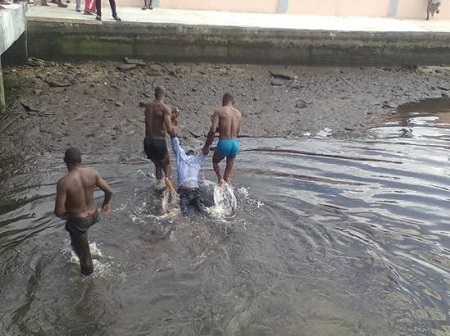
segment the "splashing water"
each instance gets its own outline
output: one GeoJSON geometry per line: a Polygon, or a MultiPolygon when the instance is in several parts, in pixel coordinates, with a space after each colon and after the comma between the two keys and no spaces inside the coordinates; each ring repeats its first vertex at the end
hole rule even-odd
{"type": "MultiPolygon", "coordinates": [[[[94,276],[97,277],[103,277],[109,274],[111,269],[111,264],[108,262],[104,262],[99,259],[104,257],[102,252],[95,241],[89,244],[92,257],[92,260],[95,271],[94,276]]],[[[62,249],[62,253],[65,258],[69,264],[74,264],[79,265],[79,259],[78,257],[72,248],[68,239],[66,239],[64,245],[65,245],[62,249]]]]}
{"type": "Polygon", "coordinates": [[[228,185],[220,186],[214,183],[209,181],[205,181],[205,185],[214,185],[214,189],[213,193],[214,197],[214,206],[210,207],[208,210],[210,216],[216,218],[227,218],[234,217],[236,211],[237,205],[237,200],[232,187],[228,185]]]}

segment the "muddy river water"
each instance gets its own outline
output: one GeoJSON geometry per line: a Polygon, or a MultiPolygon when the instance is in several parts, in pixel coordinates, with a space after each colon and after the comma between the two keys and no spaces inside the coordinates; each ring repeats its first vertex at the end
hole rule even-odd
{"type": "MultiPolygon", "coordinates": [[[[114,208],[111,214],[91,229],[90,238],[95,257],[96,276],[81,279],[79,268],[68,247],[68,236],[61,221],[54,217],[55,181],[66,172],[59,155],[44,154],[33,160],[34,173],[27,173],[16,167],[10,174],[12,187],[0,194],[0,335],[334,335],[450,335],[450,223],[448,212],[450,197],[449,155],[450,141],[450,105],[448,99],[405,106],[369,127],[364,139],[342,140],[333,138],[331,130],[325,130],[316,136],[293,139],[242,139],[242,151],[235,171],[234,192],[237,198],[237,209],[233,217],[182,219],[177,213],[159,217],[154,210],[155,196],[150,190],[150,164],[144,160],[122,161],[106,155],[85,156],[85,162],[99,170],[115,189],[114,208]]],[[[213,173],[209,163],[204,168],[205,179],[213,181],[213,173]]]]}

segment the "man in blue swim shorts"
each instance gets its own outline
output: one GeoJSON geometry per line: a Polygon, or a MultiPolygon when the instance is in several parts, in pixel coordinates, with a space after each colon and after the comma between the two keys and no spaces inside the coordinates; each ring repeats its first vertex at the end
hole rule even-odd
{"type": "Polygon", "coordinates": [[[205,147],[209,148],[213,141],[217,131],[219,134],[219,141],[213,157],[213,167],[218,179],[219,186],[228,183],[234,166],[235,159],[239,151],[239,143],[237,139],[240,131],[242,115],[234,106],[235,101],[233,95],[229,93],[227,93],[223,96],[222,107],[216,110],[212,116],[212,123],[206,142],[205,147]],[[223,177],[221,173],[219,163],[226,157],[226,167],[223,177]]]}

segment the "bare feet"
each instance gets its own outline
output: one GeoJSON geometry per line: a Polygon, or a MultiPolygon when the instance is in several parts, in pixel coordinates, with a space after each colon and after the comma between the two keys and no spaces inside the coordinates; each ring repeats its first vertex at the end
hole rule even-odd
{"type": "Polygon", "coordinates": [[[221,187],[225,186],[227,183],[223,178],[220,178],[218,181],[218,185],[221,187]]]}
{"type": "Polygon", "coordinates": [[[66,4],[64,4],[60,2],[58,3],[58,7],[62,8],[66,8],[69,6],[66,4]]]}
{"type": "Polygon", "coordinates": [[[117,16],[113,16],[113,19],[119,22],[122,21],[121,18],[120,18],[116,15],[117,16]]]}

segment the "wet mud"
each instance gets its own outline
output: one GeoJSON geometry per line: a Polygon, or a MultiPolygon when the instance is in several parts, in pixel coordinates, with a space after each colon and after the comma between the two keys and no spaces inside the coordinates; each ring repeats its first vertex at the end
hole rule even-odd
{"type": "Polygon", "coordinates": [[[9,109],[2,117],[0,143],[3,150],[12,150],[17,154],[33,154],[50,151],[61,151],[72,145],[78,146],[86,153],[111,153],[126,160],[142,157],[143,121],[143,111],[145,104],[152,100],[155,86],[164,85],[169,91],[168,103],[179,107],[182,111],[180,122],[180,136],[193,145],[200,146],[209,127],[210,115],[220,103],[223,94],[228,91],[235,94],[237,107],[244,113],[243,135],[251,137],[281,137],[285,138],[312,136],[325,132],[326,136],[345,137],[363,136],[366,132],[366,123],[382,114],[393,112],[400,104],[432,97],[447,97],[450,93],[450,68],[439,67],[363,68],[254,66],[250,65],[174,64],[134,62],[127,61],[132,64],[118,63],[78,63],[31,62],[31,66],[5,69],[5,77],[9,109]]]}

